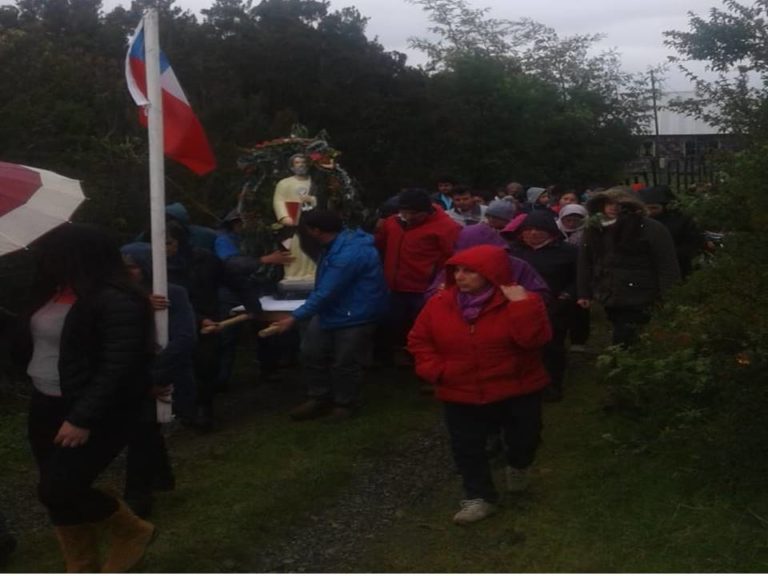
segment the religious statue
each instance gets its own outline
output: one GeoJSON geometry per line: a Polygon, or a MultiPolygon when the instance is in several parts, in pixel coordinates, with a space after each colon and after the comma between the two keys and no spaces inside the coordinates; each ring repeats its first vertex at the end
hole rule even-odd
{"type": "Polygon", "coordinates": [[[310,283],[310,290],[315,277],[316,266],[312,259],[301,249],[297,227],[300,221],[302,212],[314,208],[317,203],[317,197],[313,193],[307,156],[300,154],[295,154],[289,158],[289,168],[294,175],[283,179],[278,182],[275,189],[273,199],[273,209],[278,223],[296,230],[292,236],[283,242],[284,247],[289,250],[294,259],[291,263],[284,266],[284,278],[282,282],[284,286],[310,283]]]}

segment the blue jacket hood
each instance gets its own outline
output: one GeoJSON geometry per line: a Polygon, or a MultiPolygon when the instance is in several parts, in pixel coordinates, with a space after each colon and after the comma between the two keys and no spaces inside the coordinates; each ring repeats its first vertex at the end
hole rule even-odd
{"type": "Polygon", "coordinates": [[[128,257],[137,265],[141,268],[144,278],[144,283],[151,282],[152,278],[152,248],[150,243],[142,242],[133,242],[125,245],[121,247],[121,254],[128,257]]]}
{"type": "Polygon", "coordinates": [[[190,217],[188,212],[185,206],[181,202],[178,202],[167,205],[165,209],[166,216],[178,221],[179,222],[184,225],[189,225],[190,221],[190,217]]]}

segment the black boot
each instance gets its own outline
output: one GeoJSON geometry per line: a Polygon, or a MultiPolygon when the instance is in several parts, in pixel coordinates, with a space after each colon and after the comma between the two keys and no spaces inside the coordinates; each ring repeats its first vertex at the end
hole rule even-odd
{"type": "Polygon", "coordinates": [[[151,494],[139,493],[126,493],[124,496],[124,501],[134,513],[136,515],[143,519],[149,518],[152,510],[153,499],[151,494]]]}

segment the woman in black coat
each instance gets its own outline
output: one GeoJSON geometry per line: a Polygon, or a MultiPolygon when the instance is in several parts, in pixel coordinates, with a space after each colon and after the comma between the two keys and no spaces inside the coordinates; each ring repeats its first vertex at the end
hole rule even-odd
{"type": "Polygon", "coordinates": [[[593,299],[602,304],[613,327],[613,345],[629,346],[635,339],[639,328],[650,320],[650,307],[659,301],[664,292],[680,281],[680,271],[672,238],[668,230],[660,223],[647,217],[647,212],[642,202],[624,188],[616,187],[597,194],[586,205],[591,216],[586,227],[579,256],[578,275],[578,304],[587,309],[593,299]]]}
{"type": "Polygon", "coordinates": [[[22,327],[19,352],[27,361],[27,372],[34,386],[29,415],[28,435],[39,472],[38,496],[47,509],[60,543],[68,572],[126,571],[140,560],[154,533],[154,526],[136,517],[121,501],[93,487],[95,479],[123,449],[134,428],[150,381],[148,370],[153,351],[152,318],[148,300],[129,278],[116,243],[104,232],[92,226],[65,224],[39,240],[36,247],[40,257],[31,313],[22,327]],[[108,534],[111,551],[102,565],[99,555],[101,534],[108,534]]]}

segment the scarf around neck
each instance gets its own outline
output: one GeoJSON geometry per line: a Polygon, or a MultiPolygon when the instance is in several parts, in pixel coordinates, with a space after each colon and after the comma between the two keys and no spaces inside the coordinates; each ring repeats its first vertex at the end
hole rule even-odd
{"type": "Polygon", "coordinates": [[[472,294],[459,291],[457,294],[457,302],[461,311],[462,317],[469,323],[474,322],[478,317],[482,309],[495,293],[496,289],[495,285],[491,285],[487,288],[479,293],[472,294]]]}

